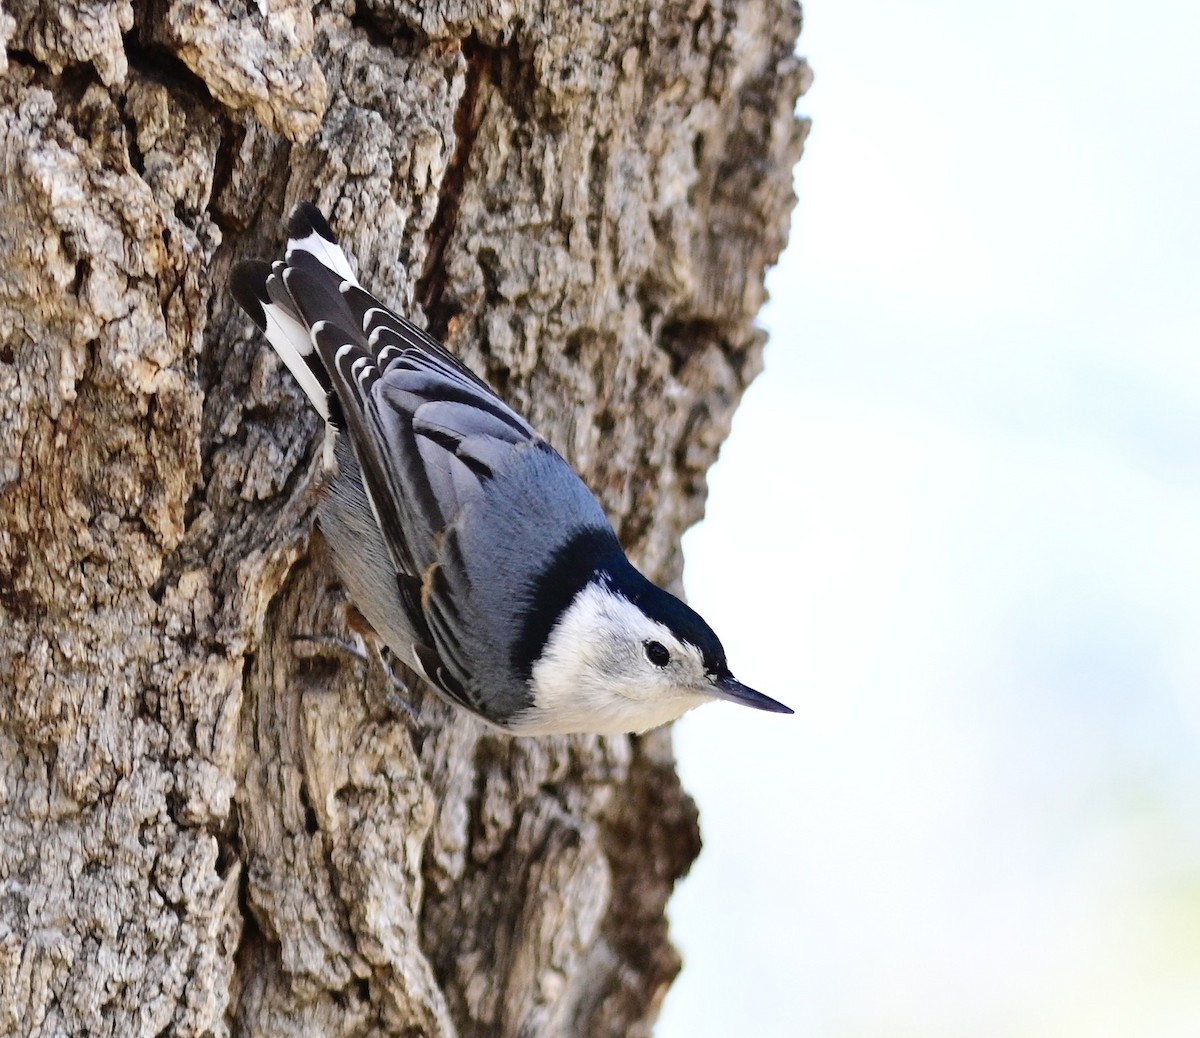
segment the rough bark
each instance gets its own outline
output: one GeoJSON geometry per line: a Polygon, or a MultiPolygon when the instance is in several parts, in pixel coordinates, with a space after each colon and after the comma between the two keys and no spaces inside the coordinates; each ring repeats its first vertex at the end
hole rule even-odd
{"type": "Polygon", "coordinates": [[[783,245],[804,126],[792,114],[807,73],[792,53],[800,17],[790,1],[363,0],[310,6],[303,0],[5,0],[0,19],[5,64],[0,89],[0,1035],[645,1035],[679,962],[666,937],[664,902],[699,848],[695,811],[675,776],[667,731],[640,738],[503,739],[418,690],[408,717],[381,670],[314,637],[347,638],[337,587],[311,516],[319,423],[222,286],[231,261],[278,250],[281,214],[303,197],[324,207],[371,286],[427,321],[535,421],[596,488],[636,560],[667,583],[679,578],[678,536],[702,514],[706,475],[742,391],[760,365],[762,276],[783,245]]]}

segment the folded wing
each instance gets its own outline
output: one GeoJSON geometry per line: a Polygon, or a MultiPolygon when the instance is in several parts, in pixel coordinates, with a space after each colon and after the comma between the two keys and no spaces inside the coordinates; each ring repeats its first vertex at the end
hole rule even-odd
{"type": "Polygon", "coordinates": [[[435,339],[387,307],[358,284],[346,258],[318,210],[303,203],[288,220],[289,241],[285,262],[239,264],[230,280],[235,296],[264,332],[323,417],[352,444],[375,520],[395,566],[395,577],[418,640],[411,651],[420,668],[451,697],[478,712],[472,688],[471,617],[461,614],[471,579],[449,526],[481,494],[484,483],[515,463],[529,447],[543,443],[531,426],[435,339]]]}

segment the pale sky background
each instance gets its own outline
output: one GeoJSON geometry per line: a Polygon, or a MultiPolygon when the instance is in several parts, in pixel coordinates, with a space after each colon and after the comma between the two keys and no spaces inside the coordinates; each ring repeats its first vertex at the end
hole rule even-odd
{"type": "Polygon", "coordinates": [[[655,1038],[1197,1038],[1200,1022],[1200,5],[1166,0],[983,4],[954,0],[807,0],[800,50],[815,66],[816,84],[799,106],[815,123],[799,169],[791,248],[771,277],[767,370],[749,391],[713,477],[708,519],[685,539],[689,597],[721,634],[738,677],[795,707],[794,718],[710,705],[676,726],[681,774],[700,805],[707,848],[671,904],[673,934],[686,959],[655,1038]]]}

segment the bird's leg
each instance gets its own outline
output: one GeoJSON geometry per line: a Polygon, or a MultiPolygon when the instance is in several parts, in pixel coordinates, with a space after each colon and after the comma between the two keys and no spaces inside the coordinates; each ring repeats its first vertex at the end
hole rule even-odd
{"type": "Polygon", "coordinates": [[[391,649],[381,641],[376,641],[377,656],[391,683],[391,688],[387,697],[388,704],[395,712],[405,714],[415,722],[418,718],[416,709],[411,702],[412,690],[411,686],[397,671],[394,664],[395,656],[391,649]]]}
{"type": "Polygon", "coordinates": [[[390,688],[386,703],[396,712],[405,714],[415,722],[418,714],[411,703],[412,687],[397,673],[396,666],[399,662],[392,651],[378,635],[371,624],[352,602],[346,601],[344,605],[345,621],[347,626],[358,638],[361,643],[371,645],[390,683],[390,688]]]}
{"type": "Polygon", "coordinates": [[[347,656],[357,665],[367,667],[373,657],[361,647],[364,641],[372,646],[374,653],[389,681],[389,689],[386,699],[387,705],[396,713],[405,715],[414,721],[418,720],[417,711],[408,699],[412,694],[412,687],[397,671],[393,653],[389,647],[376,637],[364,639],[361,635],[356,639],[357,643],[331,635],[296,635],[291,638],[293,644],[307,644],[314,647],[300,655],[307,657],[328,657],[332,653],[347,656]]]}
{"type": "Polygon", "coordinates": [[[316,647],[307,651],[297,653],[305,658],[331,655],[327,650],[332,649],[353,659],[356,663],[363,664],[369,661],[369,656],[362,648],[349,640],[330,635],[293,635],[291,640],[294,645],[307,644],[316,647]]]}

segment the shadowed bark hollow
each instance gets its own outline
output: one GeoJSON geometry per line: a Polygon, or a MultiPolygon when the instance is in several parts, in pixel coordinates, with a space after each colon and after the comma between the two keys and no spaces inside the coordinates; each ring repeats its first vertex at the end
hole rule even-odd
{"type": "Polygon", "coordinates": [[[637,738],[504,739],[420,690],[407,714],[382,671],[331,644],[347,635],[336,582],[311,519],[320,425],[273,354],[224,291],[232,261],[279,252],[282,215],[306,197],[323,207],[370,288],[429,325],[540,427],[596,489],[635,560],[660,581],[678,583],[680,533],[702,515],[706,476],[743,389],[760,367],[763,274],[783,246],[804,126],[792,113],[808,74],[793,52],[800,14],[790,0],[440,0],[261,0],[4,0],[0,5],[0,444],[0,1035],[646,1035],[679,962],[663,922],[665,900],[700,848],[695,810],[676,780],[668,731],[637,738]]]}

